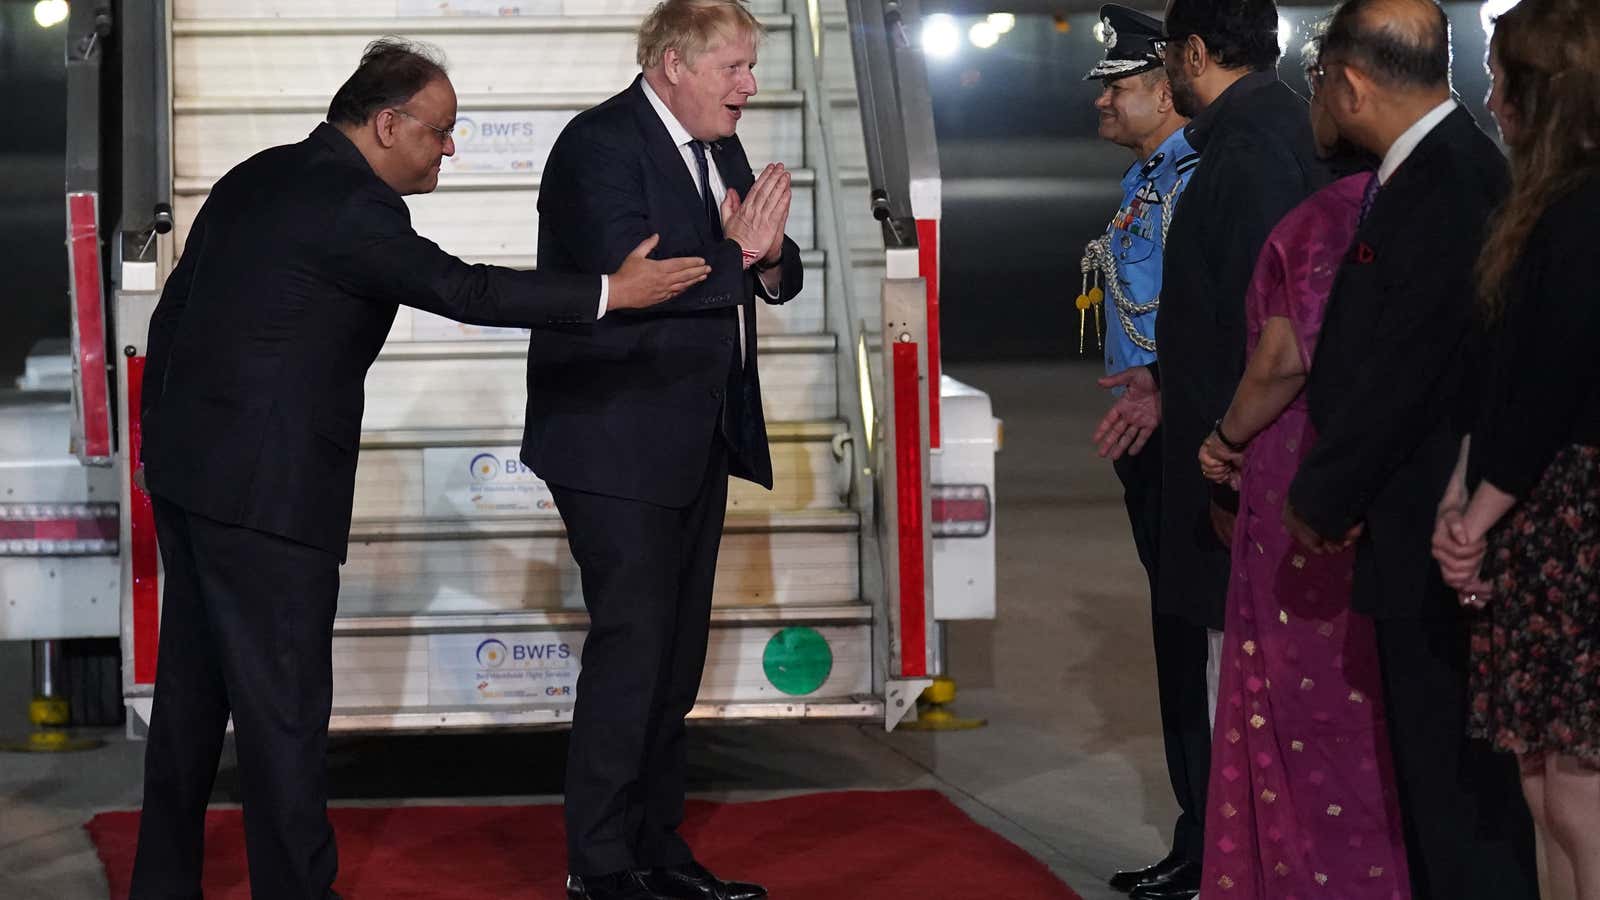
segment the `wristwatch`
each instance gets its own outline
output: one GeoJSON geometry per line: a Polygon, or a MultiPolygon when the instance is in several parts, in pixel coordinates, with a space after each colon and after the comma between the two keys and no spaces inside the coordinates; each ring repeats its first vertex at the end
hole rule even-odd
{"type": "Polygon", "coordinates": [[[1249,442],[1241,443],[1237,443],[1228,438],[1222,430],[1222,419],[1218,419],[1214,424],[1214,433],[1222,444],[1228,449],[1236,453],[1243,453],[1247,448],[1249,442]]]}

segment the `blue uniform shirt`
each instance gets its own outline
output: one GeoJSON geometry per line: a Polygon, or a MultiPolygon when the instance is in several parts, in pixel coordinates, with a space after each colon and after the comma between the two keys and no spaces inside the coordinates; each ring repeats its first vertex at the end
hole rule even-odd
{"type": "Polygon", "coordinates": [[[1132,166],[1122,180],[1124,201],[1103,238],[1090,246],[1090,263],[1102,272],[1100,283],[1104,291],[1105,353],[1107,375],[1156,361],[1155,331],[1162,280],[1164,223],[1200,159],[1189,143],[1182,128],[1177,129],[1150,158],[1132,166]]]}

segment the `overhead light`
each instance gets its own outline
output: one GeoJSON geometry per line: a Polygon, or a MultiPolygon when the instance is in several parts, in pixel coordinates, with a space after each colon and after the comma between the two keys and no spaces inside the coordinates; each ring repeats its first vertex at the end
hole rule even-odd
{"type": "Polygon", "coordinates": [[[67,19],[69,12],[67,0],[38,0],[34,7],[34,17],[37,24],[42,27],[49,28],[59,24],[67,19]]]}
{"type": "Polygon", "coordinates": [[[931,57],[940,59],[952,57],[958,50],[961,40],[960,32],[953,18],[945,14],[936,14],[928,17],[923,26],[921,34],[921,42],[925,54],[931,57]]]}
{"type": "Polygon", "coordinates": [[[968,35],[969,39],[974,46],[980,49],[987,49],[994,46],[998,42],[1000,35],[999,31],[987,21],[981,21],[971,26],[968,35]]]}
{"type": "Polygon", "coordinates": [[[1003,35],[1011,31],[1015,26],[1016,18],[1014,14],[1008,13],[993,13],[988,16],[986,20],[995,30],[999,34],[1003,35]]]}
{"type": "Polygon", "coordinates": [[[1280,16],[1278,20],[1278,28],[1277,35],[1280,55],[1286,53],[1291,41],[1294,29],[1293,25],[1287,18],[1280,16]]]}
{"type": "Polygon", "coordinates": [[[1480,9],[1480,20],[1485,36],[1492,36],[1494,28],[1494,19],[1504,14],[1517,5],[1518,0],[1485,0],[1480,9]]]}

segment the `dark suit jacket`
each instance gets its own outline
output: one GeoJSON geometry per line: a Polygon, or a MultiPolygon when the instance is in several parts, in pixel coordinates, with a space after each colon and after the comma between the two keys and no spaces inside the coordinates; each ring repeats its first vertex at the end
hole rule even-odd
{"type": "MultiPolygon", "coordinates": [[[[756,357],[755,272],[742,269],[739,245],[712,233],[695,180],[637,79],[630,88],[576,117],[557,139],[541,177],[538,259],[542,271],[597,273],[613,271],[633,248],[654,232],[662,237],[653,257],[703,256],[712,268],[710,278],[676,298],[645,311],[612,310],[591,327],[535,331],[530,341],[527,415],[521,457],[543,480],[571,489],[677,507],[689,504],[702,483],[712,441],[720,433],[729,441],[731,473],[770,488],[772,481],[756,357]],[[740,365],[737,311],[744,306],[747,358],[740,365]]],[[[721,141],[713,155],[724,183],[745,197],[755,178],[737,137],[721,141]]],[[[803,276],[798,247],[785,237],[779,303],[799,293],[803,276]]]]}
{"type": "Polygon", "coordinates": [[[170,276],[150,323],[142,405],[143,459],[152,492],[204,517],[267,532],[343,555],[348,541],[366,372],[380,351],[401,303],[470,323],[529,327],[594,320],[600,288],[598,278],[465,264],[412,231],[406,202],[375,175],[353,143],[326,122],[302,142],[268,149],[237,166],[216,183],[189,232],[184,253],[170,276]]]}
{"type": "Polygon", "coordinates": [[[1358,549],[1353,607],[1384,619],[1455,614],[1454,598],[1444,587],[1429,549],[1436,508],[1455,464],[1470,402],[1464,397],[1466,345],[1473,330],[1474,273],[1488,218],[1508,189],[1507,167],[1499,150],[1460,107],[1428,134],[1378,193],[1333,288],[1308,386],[1309,409],[1319,438],[1293,481],[1289,499],[1300,516],[1324,537],[1340,537],[1358,522],[1366,525],[1358,549]]]}
{"type": "Polygon", "coordinates": [[[1202,160],[1179,200],[1167,240],[1157,337],[1162,393],[1163,513],[1159,546],[1157,610],[1220,630],[1228,581],[1228,551],[1216,537],[1208,513],[1213,496],[1232,506],[1238,495],[1224,489],[1215,492],[1199,471],[1196,453],[1215,422],[1225,413],[1244,370],[1246,341],[1245,296],[1263,244],[1280,219],[1328,180],[1327,168],[1316,159],[1306,103],[1270,72],[1249,74],[1231,86],[1188,125],[1187,136],[1202,160]]]}

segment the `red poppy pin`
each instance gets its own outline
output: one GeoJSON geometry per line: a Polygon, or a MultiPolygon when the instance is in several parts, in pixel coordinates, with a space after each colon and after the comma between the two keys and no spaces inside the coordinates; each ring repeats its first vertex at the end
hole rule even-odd
{"type": "Polygon", "coordinates": [[[1358,242],[1355,247],[1353,256],[1355,261],[1360,264],[1371,264],[1375,259],[1375,253],[1371,246],[1365,242],[1358,242]]]}

